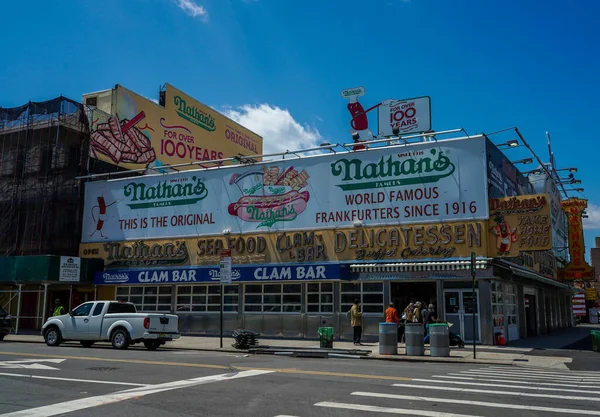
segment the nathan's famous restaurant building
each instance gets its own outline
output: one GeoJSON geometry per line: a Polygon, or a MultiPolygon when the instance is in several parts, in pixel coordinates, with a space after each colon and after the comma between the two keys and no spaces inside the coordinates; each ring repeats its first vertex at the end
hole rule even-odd
{"type": "MultiPolygon", "coordinates": [[[[243,328],[257,331],[268,337],[316,338],[318,326],[334,326],[337,338],[350,339],[352,330],[344,317],[356,297],[362,301],[365,335],[374,337],[390,300],[402,310],[412,299],[434,304],[439,317],[453,323],[464,339],[491,344],[503,333],[507,341],[538,334],[571,325],[571,286],[557,280],[557,257],[553,247],[566,247],[566,219],[558,192],[551,178],[540,177],[533,183],[525,178],[483,134],[434,142],[422,142],[296,158],[265,161],[239,157],[239,164],[177,167],[179,172],[145,171],[146,175],[112,179],[94,178],[86,182],[80,257],[104,259],[105,270],[96,273],[94,280],[100,298],[132,301],[141,311],[178,313],[182,332],[217,335],[219,327],[221,249],[230,249],[233,263],[231,284],[224,285],[225,331],[243,328]],[[472,295],[470,260],[475,252],[477,264],[475,299],[472,295]],[[473,310],[476,322],[476,335],[472,333],[473,310]]],[[[165,152],[171,149],[166,138],[181,140],[178,126],[183,119],[209,129],[210,120],[167,93],[166,101],[173,100],[172,113],[154,129],[165,152]]],[[[145,118],[138,120],[140,111],[135,106],[118,110],[130,131],[144,133],[145,118]]],[[[118,153],[104,142],[107,127],[98,128],[98,150],[119,158],[118,153]]]]}

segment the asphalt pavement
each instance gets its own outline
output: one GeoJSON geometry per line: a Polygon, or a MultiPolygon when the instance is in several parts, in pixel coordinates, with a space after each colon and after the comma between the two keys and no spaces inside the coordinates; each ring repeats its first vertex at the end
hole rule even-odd
{"type": "Polygon", "coordinates": [[[0,345],[0,415],[5,416],[155,416],[261,416],[270,417],[293,416],[404,415],[437,417],[496,416],[508,413],[513,417],[585,415],[599,416],[600,373],[510,366],[370,361],[339,359],[306,359],[272,356],[258,356],[236,353],[166,350],[150,351],[134,348],[121,352],[107,347],[86,348],[66,345],[54,348],[38,344],[4,343],[0,345]]]}

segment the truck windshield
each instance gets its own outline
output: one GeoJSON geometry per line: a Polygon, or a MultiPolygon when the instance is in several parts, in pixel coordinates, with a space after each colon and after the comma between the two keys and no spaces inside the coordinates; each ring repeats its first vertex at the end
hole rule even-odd
{"type": "Polygon", "coordinates": [[[107,314],[120,313],[136,313],[136,309],[134,305],[129,303],[110,303],[107,314]]]}

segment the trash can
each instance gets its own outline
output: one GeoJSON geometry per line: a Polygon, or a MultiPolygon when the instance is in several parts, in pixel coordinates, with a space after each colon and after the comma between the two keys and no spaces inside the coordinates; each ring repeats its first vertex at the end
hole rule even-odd
{"type": "Polygon", "coordinates": [[[446,357],[450,356],[449,339],[449,328],[447,324],[443,323],[433,323],[429,325],[430,349],[430,356],[435,357],[446,357]]]}
{"type": "Polygon", "coordinates": [[[600,331],[596,330],[591,330],[592,344],[592,350],[595,352],[600,352],[600,331]]]}
{"type": "Polygon", "coordinates": [[[386,355],[397,355],[398,351],[398,340],[397,342],[398,334],[398,327],[397,323],[391,322],[380,322],[379,325],[379,354],[386,355]]]}
{"type": "Polygon", "coordinates": [[[424,325],[421,323],[407,323],[405,326],[405,332],[406,354],[410,356],[424,356],[424,325]]]}
{"type": "Polygon", "coordinates": [[[332,327],[321,327],[317,329],[320,336],[320,347],[323,348],[333,348],[333,334],[334,328],[332,327]]]}

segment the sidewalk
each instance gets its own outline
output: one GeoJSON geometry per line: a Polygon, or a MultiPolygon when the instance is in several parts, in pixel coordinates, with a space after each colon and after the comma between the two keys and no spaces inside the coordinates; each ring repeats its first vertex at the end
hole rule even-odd
{"type": "MultiPolygon", "coordinates": [[[[431,357],[428,348],[425,349],[425,356],[407,356],[405,351],[404,344],[399,344],[398,355],[379,355],[379,343],[366,343],[362,346],[356,346],[351,342],[334,341],[334,349],[353,349],[370,350],[371,354],[365,357],[352,357],[356,359],[401,361],[464,363],[527,366],[561,369],[568,369],[566,364],[571,362],[571,358],[566,357],[536,356],[531,354],[532,348],[494,346],[476,346],[476,360],[473,356],[473,349],[471,345],[461,349],[457,348],[451,348],[450,357],[431,357]]],[[[219,337],[183,336],[179,339],[165,344],[162,348],[169,349],[211,351],[236,353],[241,354],[247,351],[233,349],[234,338],[223,338],[223,349],[219,347],[219,337]]],[[[295,348],[302,348],[319,349],[319,340],[301,340],[267,339],[259,338],[260,346],[280,347],[287,350],[295,348]]],[[[39,343],[45,343],[41,335],[7,335],[4,342],[39,343]]]]}

